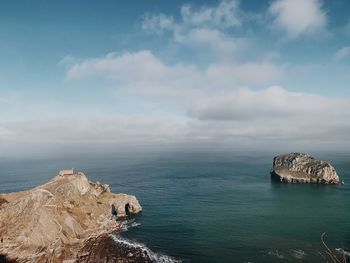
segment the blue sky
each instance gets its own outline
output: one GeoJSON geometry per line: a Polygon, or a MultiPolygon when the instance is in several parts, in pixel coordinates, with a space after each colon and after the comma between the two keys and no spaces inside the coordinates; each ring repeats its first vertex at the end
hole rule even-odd
{"type": "Polygon", "coordinates": [[[67,145],[78,145],[80,150],[86,148],[108,150],[120,147],[171,147],[178,146],[195,147],[200,146],[257,150],[266,147],[278,150],[346,150],[349,146],[350,84],[350,32],[349,1],[293,0],[254,1],[250,0],[195,1],[152,1],[0,1],[0,145],[3,150],[0,155],[29,154],[34,145],[37,153],[46,153],[54,150],[64,153],[67,145]]]}

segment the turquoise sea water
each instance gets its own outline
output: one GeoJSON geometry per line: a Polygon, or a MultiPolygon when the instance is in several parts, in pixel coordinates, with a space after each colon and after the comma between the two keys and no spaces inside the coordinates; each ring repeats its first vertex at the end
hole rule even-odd
{"type": "Polygon", "coordinates": [[[0,160],[0,193],[11,192],[30,188],[45,182],[55,175],[60,168],[73,167],[86,173],[89,179],[109,183],[113,192],[123,192],[136,195],[145,210],[135,218],[140,225],[122,234],[123,237],[142,243],[154,251],[176,257],[188,262],[323,262],[318,252],[323,250],[320,240],[321,232],[327,232],[326,240],[332,248],[350,248],[350,155],[337,155],[331,154],[313,155],[331,162],[345,182],[343,186],[304,185],[272,183],[269,176],[273,154],[257,154],[249,155],[225,152],[188,153],[140,153],[116,154],[107,156],[81,157],[34,160],[0,160]]]}

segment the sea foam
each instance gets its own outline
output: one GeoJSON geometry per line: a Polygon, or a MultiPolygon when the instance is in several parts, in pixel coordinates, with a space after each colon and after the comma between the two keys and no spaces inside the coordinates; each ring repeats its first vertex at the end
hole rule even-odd
{"type": "Polygon", "coordinates": [[[115,242],[123,245],[127,247],[132,248],[138,249],[140,250],[150,258],[153,262],[158,263],[181,263],[182,261],[178,259],[173,258],[169,256],[158,253],[152,251],[143,244],[141,243],[136,242],[123,238],[118,235],[116,235],[112,234],[111,237],[115,242]]]}

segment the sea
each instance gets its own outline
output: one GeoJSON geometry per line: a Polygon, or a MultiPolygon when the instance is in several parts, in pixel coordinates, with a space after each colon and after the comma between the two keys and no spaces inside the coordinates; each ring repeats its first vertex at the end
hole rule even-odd
{"type": "Polygon", "coordinates": [[[178,151],[136,152],[97,154],[44,158],[9,158],[0,160],[0,193],[8,193],[32,188],[46,182],[56,175],[60,169],[73,167],[77,171],[83,171],[90,180],[109,184],[113,192],[133,194],[137,197],[143,208],[142,214],[131,216],[134,223],[130,225],[128,231],[114,235],[115,241],[142,247],[153,254],[157,262],[198,262],[202,263],[247,262],[324,262],[325,248],[321,241],[321,234],[325,233],[324,240],[332,252],[337,256],[342,257],[341,251],[350,249],[350,154],[324,153],[311,153],[316,157],[330,162],[344,181],[345,185],[282,184],[271,181],[270,172],[273,157],[279,153],[241,153],[225,151],[178,151]]]}

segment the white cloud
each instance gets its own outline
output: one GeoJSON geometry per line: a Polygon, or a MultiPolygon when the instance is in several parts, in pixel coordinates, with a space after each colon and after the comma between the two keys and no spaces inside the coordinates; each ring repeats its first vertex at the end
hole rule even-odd
{"type": "MultiPolygon", "coordinates": [[[[96,75],[111,79],[123,84],[117,87],[143,95],[160,96],[165,99],[170,98],[175,100],[188,114],[180,125],[173,125],[173,129],[181,129],[181,132],[172,137],[172,141],[188,145],[226,142],[241,147],[249,145],[253,148],[255,143],[271,147],[278,145],[294,145],[298,143],[302,146],[312,142],[309,146],[316,148],[321,144],[327,144],[328,148],[333,143],[340,147],[350,144],[348,137],[350,126],[347,121],[350,117],[350,101],[343,99],[329,98],[313,94],[290,92],[275,85],[265,89],[240,88],[240,86],[267,86],[281,78],[285,73],[287,66],[279,66],[274,64],[269,60],[252,63],[216,63],[204,68],[186,64],[178,64],[170,65],[163,62],[149,51],[142,51],[134,53],[115,54],[104,57],[87,60],[73,66],[68,72],[68,76],[81,78],[96,75]]],[[[160,133],[154,135],[160,138],[166,138],[168,133],[173,134],[170,129],[163,128],[153,125],[160,133]]],[[[125,131],[125,141],[129,133],[132,139],[133,133],[125,131]]],[[[114,135],[120,138],[124,137],[115,131],[114,135]]],[[[172,121],[164,119],[164,125],[172,121]]],[[[109,138],[107,134],[103,138],[109,138]]]]}
{"type": "Polygon", "coordinates": [[[201,72],[196,66],[180,64],[170,66],[165,64],[154,56],[150,51],[145,50],[133,53],[125,53],[120,55],[110,54],[101,58],[89,59],[74,65],[68,70],[67,75],[68,79],[78,79],[98,76],[116,81],[119,87],[122,89],[133,91],[141,94],[165,96],[178,96],[183,93],[183,90],[187,90],[191,87],[195,88],[203,84],[201,72]]]}
{"type": "Polygon", "coordinates": [[[235,86],[254,85],[263,85],[269,83],[274,82],[280,79],[284,74],[284,66],[279,66],[272,63],[263,61],[263,62],[248,63],[234,64],[214,64],[210,65],[206,71],[206,76],[209,82],[218,87],[222,86],[227,88],[235,86]]]}
{"type": "Polygon", "coordinates": [[[236,60],[241,54],[247,50],[247,48],[250,44],[250,40],[243,38],[236,38],[227,34],[222,31],[215,29],[207,28],[201,27],[203,28],[195,28],[187,30],[178,30],[174,31],[174,41],[184,46],[191,47],[194,53],[197,49],[200,54],[206,53],[214,55],[214,60],[236,60]]]}
{"type": "Polygon", "coordinates": [[[231,89],[243,85],[256,84],[261,85],[266,84],[270,84],[282,77],[284,73],[284,67],[276,65],[267,61],[237,64],[238,63],[222,63],[212,64],[205,68],[200,68],[195,65],[189,64],[181,64],[169,65],[164,63],[149,51],[141,51],[133,53],[126,53],[119,55],[110,54],[101,58],[89,59],[71,66],[66,74],[69,79],[75,79],[98,76],[111,79],[117,82],[119,87],[145,94],[153,95],[174,96],[178,97],[185,96],[196,91],[211,89],[217,90],[224,89],[231,89]]]}
{"type": "Polygon", "coordinates": [[[156,59],[150,51],[139,51],[141,52],[129,53],[127,52],[118,56],[113,53],[107,54],[105,57],[86,60],[80,63],[74,64],[69,68],[67,77],[73,79],[78,79],[90,76],[101,76],[121,80],[146,79],[151,80],[165,74],[166,68],[160,61],[156,59]]]}
{"type": "Polygon", "coordinates": [[[238,13],[239,13],[238,1],[234,0],[223,0],[216,6],[203,6],[196,8],[190,5],[185,5],[181,7],[180,19],[175,21],[174,17],[163,14],[152,15],[148,14],[143,17],[141,28],[148,33],[160,34],[166,31],[170,32],[173,36],[174,42],[182,45],[191,46],[195,49],[199,47],[202,48],[208,47],[213,52],[221,58],[227,58],[240,51],[242,47],[247,45],[247,40],[243,41],[240,39],[230,36],[224,32],[227,28],[238,27],[241,23],[238,13]]]}
{"type": "Polygon", "coordinates": [[[238,1],[234,0],[223,0],[216,6],[203,6],[196,8],[190,5],[181,6],[180,21],[176,22],[173,16],[169,16],[165,14],[151,15],[147,14],[143,17],[142,24],[142,29],[148,32],[159,33],[163,31],[171,31],[180,29],[183,30],[187,28],[199,27],[216,28],[227,28],[239,26],[241,24],[238,13],[239,14],[238,1]]]}
{"type": "Polygon", "coordinates": [[[325,143],[329,150],[344,147],[350,144],[348,136],[350,125],[347,121],[350,117],[350,101],[345,99],[334,99],[313,94],[289,92],[276,86],[257,91],[249,89],[241,89],[228,93],[214,94],[198,97],[189,107],[189,116],[195,119],[191,122],[191,131],[202,138],[230,143],[234,139],[237,146],[243,143],[251,145],[257,143],[272,148],[278,145],[287,147],[301,146],[304,142],[306,147],[316,149],[325,143]]]}
{"type": "Polygon", "coordinates": [[[183,23],[188,24],[203,26],[204,24],[211,25],[217,27],[221,27],[226,28],[238,26],[240,25],[240,21],[238,11],[239,2],[235,0],[224,0],[219,3],[219,5],[214,7],[203,6],[196,11],[191,5],[185,5],[181,7],[181,14],[183,23]]]}
{"type": "Polygon", "coordinates": [[[278,86],[272,86],[262,90],[255,91],[247,88],[243,88],[229,92],[198,98],[189,110],[189,115],[202,120],[239,120],[248,121],[260,119],[283,120],[289,121],[294,117],[300,120],[306,117],[308,120],[315,119],[325,121],[327,116],[337,114],[341,117],[350,116],[349,110],[342,112],[346,109],[350,109],[350,105],[347,100],[333,99],[313,94],[299,93],[290,92],[278,86]],[[307,116],[303,115],[307,113],[307,116]]]}
{"type": "Polygon", "coordinates": [[[274,86],[256,91],[246,88],[236,90],[229,92],[204,92],[191,95],[184,105],[188,110],[188,115],[180,118],[175,114],[152,115],[140,114],[115,114],[83,115],[75,117],[40,120],[16,121],[0,121],[0,146],[2,150],[1,155],[20,154],[32,156],[37,153],[53,152],[62,153],[77,153],[90,149],[94,151],[99,148],[106,152],[115,149],[126,149],[148,147],[164,149],[168,147],[181,147],[181,149],[200,146],[205,148],[220,145],[229,149],[258,149],[262,147],[272,150],[286,149],[291,150],[317,150],[323,148],[329,150],[347,149],[350,145],[349,135],[350,125],[348,121],[350,117],[350,101],[345,99],[335,99],[313,94],[289,92],[279,86],[274,86]]]}
{"type": "Polygon", "coordinates": [[[174,35],[174,39],[176,42],[186,46],[192,46],[195,50],[199,48],[203,48],[208,50],[215,54],[216,59],[221,59],[230,58],[231,60],[236,57],[236,55],[243,45],[239,40],[227,36],[220,31],[215,29],[201,28],[197,28],[184,32],[180,31],[176,31],[174,35]]]}
{"type": "Polygon", "coordinates": [[[172,31],[175,27],[174,19],[172,16],[168,16],[164,14],[154,15],[146,14],[143,18],[142,25],[142,29],[146,31],[146,32],[155,33],[159,34],[167,30],[172,31]]]}
{"type": "Polygon", "coordinates": [[[293,38],[297,37],[302,34],[314,33],[324,29],[326,25],[327,21],[327,17],[326,12],[322,10],[322,4],[321,0],[276,0],[270,4],[269,10],[270,14],[275,17],[274,25],[285,31],[289,37],[293,38]]]}
{"type": "Polygon", "coordinates": [[[338,50],[334,55],[334,59],[337,61],[339,61],[349,56],[350,54],[350,46],[345,46],[347,47],[344,47],[338,50]]]}

